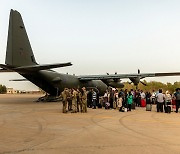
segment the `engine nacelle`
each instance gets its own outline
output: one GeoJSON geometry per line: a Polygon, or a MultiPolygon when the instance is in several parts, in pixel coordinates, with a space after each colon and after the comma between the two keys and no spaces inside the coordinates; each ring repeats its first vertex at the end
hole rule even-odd
{"type": "Polygon", "coordinates": [[[140,80],[140,78],[138,77],[132,77],[134,78],[129,78],[134,84],[136,86],[139,84],[140,80]]]}
{"type": "Polygon", "coordinates": [[[105,84],[108,84],[106,85],[116,88],[123,88],[124,86],[124,84],[120,82],[117,82],[111,81],[105,84]]]}

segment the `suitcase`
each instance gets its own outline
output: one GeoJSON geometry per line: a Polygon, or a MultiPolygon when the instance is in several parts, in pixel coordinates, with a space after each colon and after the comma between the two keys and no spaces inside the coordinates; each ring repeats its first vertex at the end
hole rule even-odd
{"type": "Polygon", "coordinates": [[[105,109],[110,109],[110,103],[106,102],[105,105],[105,109]]]}
{"type": "Polygon", "coordinates": [[[131,109],[135,109],[135,103],[133,103],[132,102],[131,109]]]}
{"type": "Polygon", "coordinates": [[[146,102],[143,98],[141,101],[141,107],[146,107],[146,102]]]}
{"type": "Polygon", "coordinates": [[[127,108],[124,108],[124,112],[127,112],[127,108]]]}
{"type": "Polygon", "coordinates": [[[124,112],[124,107],[122,105],[119,109],[119,112],[124,112]]]}
{"type": "Polygon", "coordinates": [[[146,107],[146,111],[151,111],[152,109],[152,104],[147,104],[146,107]]]}
{"type": "Polygon", "coordinates": [[[171,106],[166,106],[165,109],[165,113],[171,113],[171,106]]]}
{"type": "Polygon", "coordinates": [[[115,100],[113,103],[113,107],[115,110],[117,106],[115,100]]]}
{"type": "Polygon", "coordinates": [[[99,107],[97,108],[102,108],[102,106],[100,102],[97,106],[99,107]]]}

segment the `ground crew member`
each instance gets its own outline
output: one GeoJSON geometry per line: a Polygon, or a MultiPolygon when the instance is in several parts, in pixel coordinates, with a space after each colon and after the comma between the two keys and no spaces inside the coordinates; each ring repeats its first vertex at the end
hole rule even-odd
{"type": "Polygon", "coordinates": [[[72,113],[76,113],[77,111],[77,98],[78,92],[74,89],[76,88],[73,88],[72,97],[72,113]]]}
{"type": "Polygon", "coordinates": [[[87,92],[84,86],[82,89],[83,90],[82,93],[82,112],[85,113],[87,112],[87,92]]]}
{"type": "Polygon", "coordinates": [[[63,111],[63,113],[67,113],[67,109],[66,111],[67,105],[67,88],[64,88],[64,90],[61,94],[63,105],[62,113],[63,111]]]}

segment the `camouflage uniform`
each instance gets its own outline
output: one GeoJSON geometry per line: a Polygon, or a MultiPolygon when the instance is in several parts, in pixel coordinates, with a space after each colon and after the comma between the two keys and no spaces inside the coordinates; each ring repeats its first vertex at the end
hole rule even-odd
{"type": "Polygon", "coordinates": [[[67,94],[68,108],[69,111],[73,110],[72,109],[72,95],[71,90],[70,88],[67,94]]]}
{"type": "Polygon", "coordinates": [[[77,93],[78,91],[78,103],[77,104],[78,112],[81,111],[82,113],[82,95],[80,91],[78,89],[77,93]],[[79,108],[80,108],[80,109],[79,110],[79,108]]]}
{"type": "Polygon", "coordinates": [[[72,99],[72,109],[73,111],[71,112],[76,113],[77,111],[77,96],[78,92],[74,89],[73,88],[72,99]]]}
{"type": "Polygon", "coordinates": [[[61,94],[63,101],[62,99],[63,105],[63,107],[62,112],[65,113],[67,112],[66,107],[67,109],[67,91],[65,89],[61,94]]]}
{"type": "Polygon", "coordinates": [[[82,110],[83,113],[87,112],[87,93],[85,89],[83,89],[82,100],[82,104],[83,112],[82,110]]]}

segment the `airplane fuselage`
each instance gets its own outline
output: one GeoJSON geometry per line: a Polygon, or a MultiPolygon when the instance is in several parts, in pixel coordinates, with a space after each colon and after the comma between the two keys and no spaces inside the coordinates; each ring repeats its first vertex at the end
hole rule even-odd
{"type": "Polygon", "coordinates": [[[73,75],[64,74],[58,73],[54,71],[50,70],[43,70],[36,72],[28,74],[29,73],[24,74],[20,74],[24,77],[33,83],[37,86],[51,95],[56,96],[60,94],[64,89],[65,88],[80,88],[85,87],[88,89],[92,88],[96,88],[98,89],[100,94],[103,95],[107,88],[107,85],[103,82],[100,80],[82,81],[79,80],[77,76],[73,75]]]}

